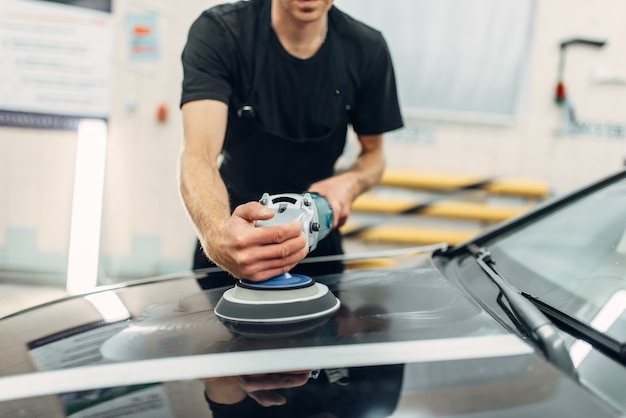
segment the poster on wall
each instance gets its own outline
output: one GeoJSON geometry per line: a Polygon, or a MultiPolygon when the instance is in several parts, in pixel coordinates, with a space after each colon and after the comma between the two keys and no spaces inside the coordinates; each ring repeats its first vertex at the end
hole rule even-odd
{"type": "Polygon", "coordinates": [[[112,68],[114,25],[111,9],[111,0],[1,0],[0,5],[0,126],[49,129],[75,130],[80,119],[85,118],[107,119],[109,114],[112,68]]]}
{"type": "Polygon", "coordinates": [[[160,49],[158,38],[157,27],[158,17],[155,13],[146,12],[142,13],[128,13],[126,16],[126,30],[128,45],[128,57],[130,62],[154,62],[158,61],[160,49]]]}

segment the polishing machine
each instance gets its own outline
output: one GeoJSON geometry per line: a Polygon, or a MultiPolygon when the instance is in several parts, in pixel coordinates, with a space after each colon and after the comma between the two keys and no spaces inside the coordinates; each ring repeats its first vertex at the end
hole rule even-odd
{"type": "MultiPolygon", "coordinates": [[[[286,273],[260,282],[237,280],[235,286],[224,293],[214,309],[216,316],[230,329],[241,334],[262,333],[268,330],[277,330],[284,331],[286,327],[295,330],[306,330],[323,322],[340,307],[340,302],[324,284],[318,283],[308,276],[297,274],[286,273]]],[[[328,235],[333,225],[333,209],[324,197],[316,193],[307,192],[302,194],[288,193],[272,195],[264,193],[259,202],[274,211],[274,216],[270,219],[255,222],[257,227],[265,227],[285,224],[295,221],[299,222],[306,240],[309,253],[317,247],[318,242],[328,235]]]]}

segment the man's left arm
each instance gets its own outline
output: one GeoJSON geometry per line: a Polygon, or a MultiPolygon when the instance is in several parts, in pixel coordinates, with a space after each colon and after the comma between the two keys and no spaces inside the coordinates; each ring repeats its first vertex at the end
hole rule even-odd
{"type": "Polygon", "coordinates": [[[350,120],[352,127],[357,134],[361,147],[361,152],[353,165],[348,170],[310,185],[309,190],[325,196],[333,208],[334,216],[334,227],[340,227],[345,224],[350,213],[352,203],[360,195],[378,183],[382,176],[385,166],[383,151],[383,133],[401,128],[403,124],[397,93],[395,74],[389,50],[382,34],[378,33],[376,39],[370,37],[363,43],[365,52],[363,58],[364,65],[360,66],[360,88],[357,95],[359,103],[353,103],[350,120]]]}
{"type": "Polygon", "coordinates": [[[357,135],[361,146],[361,152],[353,165],[347,170],[331,177],[317,182],[310,186],[309,191],[318,193],[326,198],[333,209],[334,215],[334,227],[340,227],[345,224],[350,213],[352,203],[359,195],[368,190],[380,181],[385,167],[382,142],[383,134],[357,135]]]}

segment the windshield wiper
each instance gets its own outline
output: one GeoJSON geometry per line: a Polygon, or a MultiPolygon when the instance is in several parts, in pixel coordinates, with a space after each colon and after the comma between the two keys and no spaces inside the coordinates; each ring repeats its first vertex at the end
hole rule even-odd
{"type": "Polygon", "coordinates": [[[626,364],[626,344],[625,344],[594,328],[588,324],[561,311],[529,294],[522,292],[521,294],[549,317],[559,324],[560,327],[575,337],[585,341],[596,349],[619,363],[626,364]]]}
{"type": "Polygon", "coordinates": [[[547,359],[564,372],[574,378],[578,379],[577,373],[570,356],[567,347],[556,326],[534,305],[509,284],[494,268],[494,262],[488,249],[471,244],[467,247],[470,253],[475,256],[477,262],[481,268],[493,281],[507,300],[511,310],[530,338],[544,353],[547,359]]]}

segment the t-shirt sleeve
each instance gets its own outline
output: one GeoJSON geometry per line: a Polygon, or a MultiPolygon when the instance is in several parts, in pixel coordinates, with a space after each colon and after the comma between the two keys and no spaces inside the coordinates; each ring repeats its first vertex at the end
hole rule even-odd
{"type": "Polygon", "coordinates": [[[401,128],[403,124],[398,98],[394,68],[389,50],[383,36],[379,35],[377,42],[372,42],[370,51],[361,87],[357,92],[352,112],[352,124],[356,134],[371,135],[378,134],[401,128]]]}
{"type": "Polygon", "coordinates": [[[227,63],[231,62],[229,55],[233,49],[229,47],[228,38],[221,22],[217,19],[205,13],[196,19],[190,27],[187,40],[181,56],[183,71],[183,77],[181,99],[180,105],[193,100],[210,99],[218,100],[228,104],[230,96],[232,92],[230,70],[227,63]]]}

